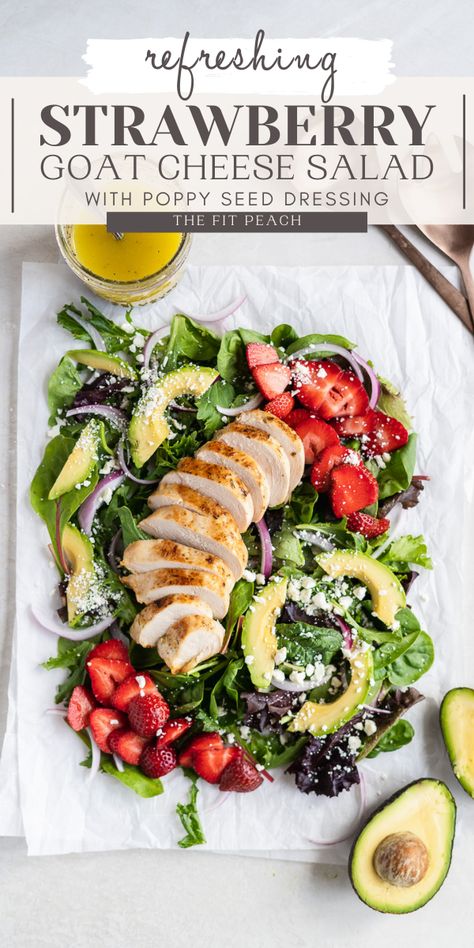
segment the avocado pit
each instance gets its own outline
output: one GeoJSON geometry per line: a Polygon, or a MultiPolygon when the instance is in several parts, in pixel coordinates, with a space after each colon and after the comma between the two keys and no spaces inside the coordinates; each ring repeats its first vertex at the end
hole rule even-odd
{"type": "Polygon", "coordinates": [[[387,836],[379,844],[374,854],[373,862],[376,873],[383,881],[398,887],[410,887],[420,882],[426,874],[428,868],[429,860],[427,848],[421,839],[411,832],[402,832],[387,836]]]}

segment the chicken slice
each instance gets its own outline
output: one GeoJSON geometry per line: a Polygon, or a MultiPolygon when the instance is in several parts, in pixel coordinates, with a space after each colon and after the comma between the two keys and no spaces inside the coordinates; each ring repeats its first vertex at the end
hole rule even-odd
{"type": "Polygon", "coordinates": [[[130,634],[133,640],[143,647],[152,647],[156,645],[160,637],[165,634],[174,623],[190,615],[195,616],[199,615],[212,619],[212,610],[208,603],[196,596],[181,594],[183,595],[173,595],[162,598],[158,603],[152,603],[144,608],[136,617],[130,629],[130,634]]]}
{"type": "Polygon", "coordinates": [[[288,458],[277,440],[267,433],[262,431],[255,427],[237,422],[234,422],[216,432],[215,440],[221,440],[234,447],[251,455],[263,470],[268,481],[270,492],[269,506],[276,506],[284,502],[289,497],[290,473],[290,467],[288,458]]]}
{"type": "Polygon", "coordinates": [[[241,414],[238,418],[238,422],[250,426],[267,433],[277,440],[288,458],[290,466],[290,494],[301,480],[304,472],[305,462],[303,442],[293,429],[282,420],[266,411],[257,409],[241,414]]]}
{"type": "Polygon", "coordinates": [[[229,470],[216,464],[210,464],[195,458],[184,458],[179,463],[176,471],[171,471],[166,474],[167,481],[186,485],[215,500],[232,514],[240,531],[245,532],[250,524],[253,513],[253,505],[250,492],[241,479],[229,470]]]}
{"type": "Polygon", "coordinates": [[[222,618],[226,615],[229,605],[229,597],[224,581],[215,575],[192,569],[160,569],[145,573],[126,576],[121,578],[122,583],[131,589],[140,603],[149,604],[167,596],[185,594],[199,597],[209,604],[215,617],[222,618]]]}
{"type": "Polygon", "coordinates": [[[261,520],[269,504],[270,492],[267,479],[261,467],[250,454],[239,450],[223,441],[213,440],[200,448],[196,453],[196,457],[204,461],[226,467],[235,473],[244,483],[250,492],[253,504],[253,522],[261,520]]]}
{"type": "Polygon", "coordinates": [[[228,511],[214,500],[183,484],[172,483],[167,480],[167,474],[162,479],[158,487],[149,497],[147,502],[149,507],[153,510],[164,506],[179,505],[189,510],[222,520],[224,518],[232,530],[238,530],[235,520],[228,511]]]}
{"type": "Polygon", "coordinates": [[[185,568],[197,569],[212,573],[223,579],[230,594],[235,581],[232,572],[220,557],[171,540],[163,539],[155,539],[153,540],[138,540],[128,545],[124,552],[122,564],[126,569],[133,573],[143,573],[153,570],[164,568],[180,569],[185,568]]]}
{"type": "Polygon", "coordinates": [[[201,662],[219,653],[223,644],[225,632],[221,624],[212,619],[198,615],[188,615],[175,623],[159,640],[157,646],[159,655],[168,666],[173,674],[188,673],[201,662]]]}
{"type": "Polygon", "coordinates": [[[141,522],[140,527],[151,536],[161,539],[170,540],[219,557],[230,569],[236,581],[240,578],[247,564],[248,552],[236,524],[226,518],[218,519],[191,511],[182,506],[173,505],[166,507],[160,507],[141,522]]]}

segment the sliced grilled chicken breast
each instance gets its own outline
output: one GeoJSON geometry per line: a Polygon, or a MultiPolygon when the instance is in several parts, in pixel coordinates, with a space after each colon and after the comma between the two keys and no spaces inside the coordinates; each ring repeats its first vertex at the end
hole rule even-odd
{"type": "Polygon", "coordinates": [[[281,504],[288,498],[290,490],[290,467],[288,458],[277,440],[270,435],[253,426],[237,422],[233,422],[224,428],[216,432],[215,440],[221,440],[234,447],[251,455],[263,470],[268,482],[270,493],[269,506],[275,506],[281,504]]]}
{"type": "Polygon", "coordinates": [[[122,582],[133,591],[137,599],[141,603],[148,604],[159,600],[167,596],[185,594],[199,597],[209,604],[215,617],[222,618],[226,615],[229,605],[229,597],[224,581],[220,578],[207,572],[191,569],[160,569],[154,571],[122,577],[122,582]]]}
{"type": "Polygon", "coordinates": [[[189,615],[176,622],[159,640],[157,646],[159,655],[166,663],[173,674],[186,673],[190,671],[200,663],[218,653],[222,647],[225,632],[223,627],[220,623],[206,617],[198,615],[189,615]]]}
{"type": "Polygon", "coordinates": [[[163,506],[178,505],[182,506],[189,510],[221,520],[225,518],[231,529],[238,530],[235,520],[230,513],[213,499],[186,485],[168,481],[166,474],[162,479],[159,486],[149,497],[147,502],[149,507],[153,510],[163,506]]]}
{"type": "Polygon", "coordinates": [[[303,477],[305,463],[303,442],[293,429],[283,421],[269,412],[257,409],[241,414],[238,418],[239,423],[249,425],[269,434],[279,443],[288,458],[290,466],[290,494],[303,477]]]}
{"type": "Polygon", "coordinates": [[[165,634],[174,623],[190,615],[196,616],[200,615],[212,619],[212,610],[208,603],[196,596],[181,594],[183,595],[173,595],[162,598],[159,602],[148,605],[137,615],[130,629],[130,634],[134,641],[143,647],[152,647],[156,645],[160,637],[165,634]]]}
{"type": "Polygon", "coordinates": [[[232,514],[240,531],[245,532],[250,524],[253,513],[253,505],[250,492],[241,479],[229,470],[216,464],[210,464],[196,458],[185,458],[179,462],[177,470],[166,473],[167,481],[186,485],[215,500],[232,514]]]}
{"type": "Polygon", "coordinates": [[[229,593],[234,585],[234,576],[229,568],[220,557],[171,540],[156,539],[154,540],[138,540],[128,545],[125,549],[122,564],[125,568],[134,573],[142,573],[163,568],[170,568],[174,569],[187,568],[198,569],[215,574],[224,580],[229,593]]]}
{"type": "Polygon", "coordinates": [[[204,461],[226,467],[235,473],[244,483],[250,492],[253,504],[253,522],[261,520],[269,504],[270,492],[267,479],[261,467],[250,454],[239,450],[223,441],[213,440],[200,448],[196,453],[196,457],[204,461]]]}
{"type": "Polygon", "coordinates": [[[215,518],[191,511],[184,507],[176,505],[160,507],[141,522],[140,527],[151,536],[156,538],[170,540],[219,557],[228,566],[236,580],[240,578],[247,564],[248,552],[235,522],[231,517],[215,518]]]}

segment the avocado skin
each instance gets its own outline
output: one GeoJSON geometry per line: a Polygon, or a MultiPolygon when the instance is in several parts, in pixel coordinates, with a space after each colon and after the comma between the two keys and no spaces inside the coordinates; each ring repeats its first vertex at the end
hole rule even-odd
{"type": "Polygon", "coordinates": [[[444,781],[434,778],[425,776],[412,781],[397,791],[375,808],[361,826],[352,844],[348,861],[348,874],[352,888],[361,902],[373,911],[377,911],[380,914],[409,914],[428,904],[436,895],[447,877],[451,865],[456,826],[457,805],[453,796],[444,781]],[[446,861],[446,870],[440,885],[433,894],[420,906],[408,907],[404,910],[396,913],[377,908],[364,900],[358,891],[353,879],[352,868],[355,849],[360,836],[371,821],[375,817],[387,807],[393,803],[403,794],[412,787],[427,780],[436,783],[444,788],[450,796],[453,809],[453,829],[446,861]]]}
{"type": "Polygon", "coordinates": [[[464,775],[456,772],[454,764],[455,760],[451,753],[450,746],[451,744],[449,732],[449,726],[447,718],[449,701],[453,695],[463,693],[474,700],[474,690],[466,686],[461,686],[449,690],[445,695],[440,706],[439,719],[440,727],[445,747],[454,776],[459,784],[468,796],[474,799],[474,787],[464,775]]]}

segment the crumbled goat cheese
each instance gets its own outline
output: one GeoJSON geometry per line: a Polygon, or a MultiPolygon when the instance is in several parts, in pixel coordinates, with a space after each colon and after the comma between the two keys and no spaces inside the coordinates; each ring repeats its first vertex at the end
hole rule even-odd
{"type": "Polygon", "coordinates": [[[377,732],[377,727],[374,721],[369,719],[365,721],[364,726],[364,730],[367,736],[370,736],[377,732]]]}
{"type": "Polygon", "coordinates": [[[361,746],[361,742],[360,738],[355,735],[351,735],[348,740],[348,748],[350,752],[354,754],[358,751],[361,746]]]}
{"type": "Polygon", "coordinates": [[[245,664],[248,666],[252,665],[254,661],[254,656],[252,655],[247,655],[245,658],[245,664]]]}
{"type": "Polygon", "coordinates": [[[285,661],[287,656],[287,651],[286,647],[281,647],[283,648],[278,649],[275,655],[275,665],[278,665],[285,661]]]}
{"type": "Polygon", "coordinates": [[[245,580],[251,582],[255,581],[256,577],[256,573],[250,570],[245,569],[243,572],[242,577],[245,580]]]}
{"type": "Polygon", "coordinates": [[[282,682],[286,679],[285,678],[284,672],[278,669],[275,669],[273,673],[272,680],[278,682],[282,682]]]}

